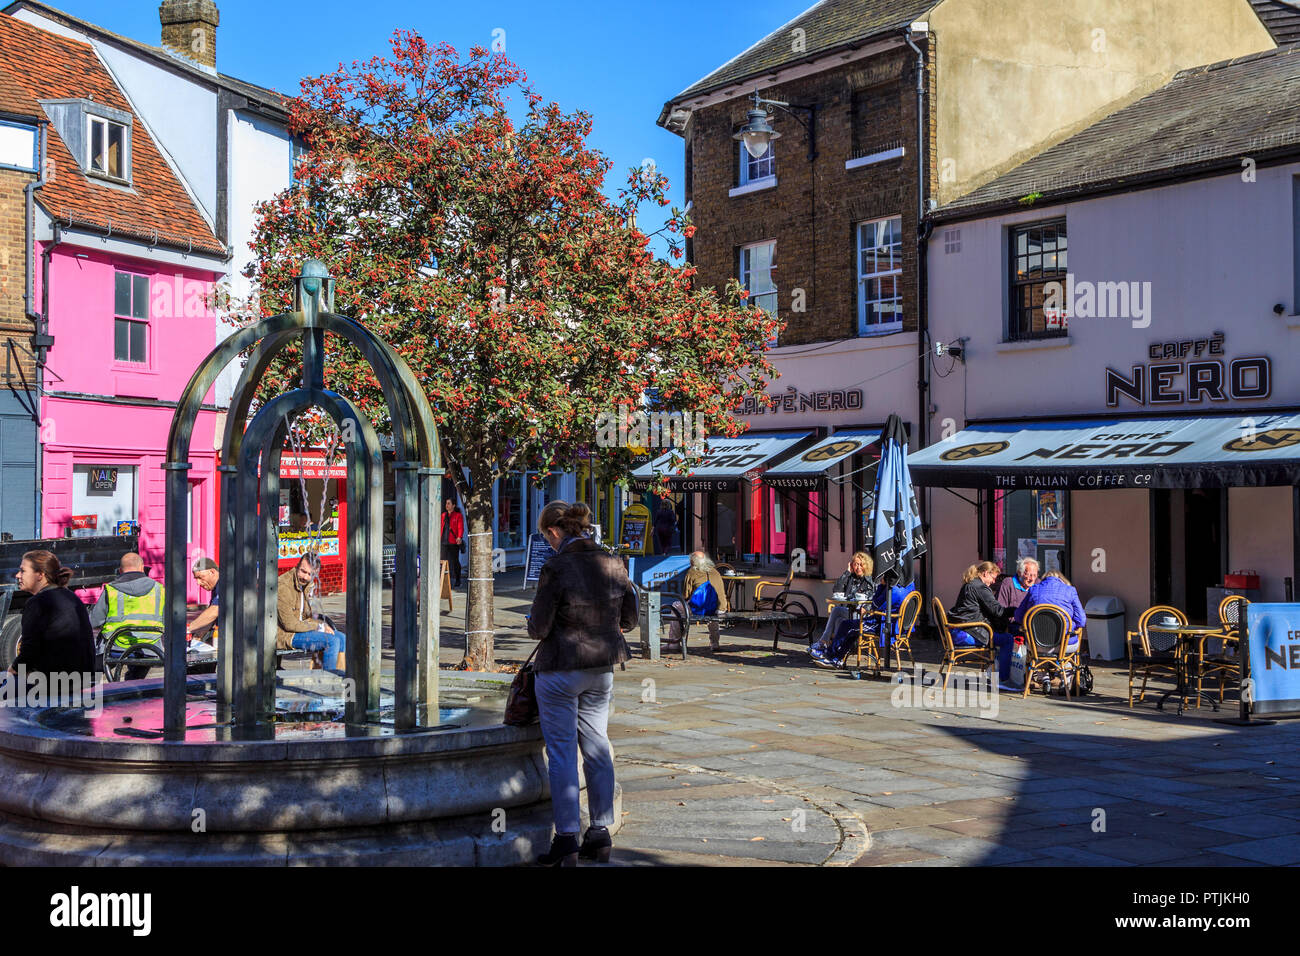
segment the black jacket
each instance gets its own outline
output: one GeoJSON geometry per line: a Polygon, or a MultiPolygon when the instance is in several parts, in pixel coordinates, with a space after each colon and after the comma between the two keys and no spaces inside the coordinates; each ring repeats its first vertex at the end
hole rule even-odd
{"type": "Polygon", "coordinates": [[[589,538],[574,538],[563,545],[561,551],[549,559],[541,569],[528,626],[529,635],[542,643],[533,662],[537,672],[590,669],[610,666],[628,659],[629,653],[621,632],[638,625],[637,595],[620,558],[606,551],[589,538]]]}
{"type": "Polygon", "coordinates": [[[74,592],[64,587],[47,586],[27,600],[22,610],[22,635],[20,651],[13,664],[25,666],[27,673],[62,674],[93,672],[94,668],[95,646],[87,608],[74,592]]]}
{"type": "Polygon", "coordinates": [[[874,597],[876,586],[869,577],[861,577],[853,574],[851,570],[846,570],[834,584],[834,593],[844,593],[849,600],[859,596],[864,596],[869,599],[874,597]]]}
{"type": "Polygon", "coordinates": [[[992,625],[995,632],[1007,632],[1014,609],[1007,608],[1000,604],[992,590],[977,577],[963,585],[956,601],[947,614],[951,623],[984,621],[992,625]]]}

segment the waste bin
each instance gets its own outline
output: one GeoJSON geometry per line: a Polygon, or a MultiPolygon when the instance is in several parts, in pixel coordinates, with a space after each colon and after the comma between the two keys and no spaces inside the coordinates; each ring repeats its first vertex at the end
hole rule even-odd
{"type": "Polygon", "coordinates": [[[1125,625],[1125,604],[1116,596],[1096,596],[1089,599],[1084,607],[1087,620],[1087,638],[1091,658],[1101,660],[1119,660],[1125,657],[1126,630],[1125,625]]]}

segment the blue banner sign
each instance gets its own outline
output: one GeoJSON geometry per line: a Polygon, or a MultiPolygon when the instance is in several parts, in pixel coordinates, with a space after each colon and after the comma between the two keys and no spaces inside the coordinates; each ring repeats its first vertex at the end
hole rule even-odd
{"type": "Polygon", "coordinates": [[[689,567],[689,555],[657,555],[653,556],[636,556],[629,558],[629,577],[635,584],[644,589],[656,589],[683,575],[689,567]]]}
{"type": "Polygon", "coordinates": [[[1253,705],[1255,714],[1260,715],[1300,712],[1300,603],[1252,603],[1247,608],[1247,633],[1250,677],[1253,683],[1253,705]]]}

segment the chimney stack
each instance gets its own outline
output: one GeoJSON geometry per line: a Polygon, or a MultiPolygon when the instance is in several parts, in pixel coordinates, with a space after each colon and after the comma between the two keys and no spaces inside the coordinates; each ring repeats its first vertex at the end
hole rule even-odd
{"type": "Polygon", "coordinates": [[[159,8],[159,14],[162,32],[162,46],[169,51],[209,68],[215,69],[215,51],[216,31],[219,21],[218,8],[213,0],[163,0],[159,8]]]}

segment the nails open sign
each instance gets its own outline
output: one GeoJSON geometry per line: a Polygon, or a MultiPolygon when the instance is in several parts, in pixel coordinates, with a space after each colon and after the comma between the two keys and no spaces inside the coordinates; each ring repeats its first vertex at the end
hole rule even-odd
{"type": "Polygon", "coordinates": [[[114,467],[93,467],[90,471],[90,491],[106,491],[111,492],[115,491],[118,477],[118,469],[114,467]]]}

